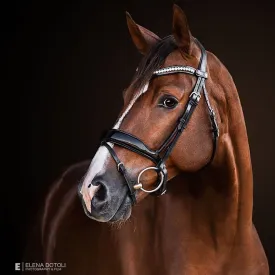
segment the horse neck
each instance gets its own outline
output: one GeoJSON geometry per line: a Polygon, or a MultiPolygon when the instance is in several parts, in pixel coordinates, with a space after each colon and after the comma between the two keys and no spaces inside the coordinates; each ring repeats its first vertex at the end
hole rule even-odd
{"type": "MultiPolygon", "coordinates": [[[[218,96],[213,98],[216,107],[224,106],[220,109],[217,108],[221,133],[219,138],[217,152],[214,160],[208,168],[197,173],[189,174],[182,174],[173,180],[168,185],[169,189],[165,199],[157,201],[156,207],[161,218],[156,222],[166,223],[168,227],[175,227],[174,220],[178,220],[177,225],[181,232],[186,232],[187,235],[198,235],[209,245],[213,244],[218,247],[219,243],[231,244],[236,237],[243,239],[248,237],[247,231],[251,229],[252,223],[252,206],[253,184],[252,171],[248,141],[244,118],[241,105],[237,91],[233,81],[226,69],[223,67],[224,73],[219,78],[221,82],[219,86],[219,94],[223,88],[224,103],[218,102],[218,96]]],[[[174,236],[176,236],[177,229],[175,228],[174,236]]],[[[211,91],[215,94],[218,91],[211,91]]],[[[162,225],[165,231],[166,227],[162,225]]]]}
{"type": "Polygon", "coordinates": [[[220,81],[224,82],[221,85],[223,88],[226,101],[225,107],[219,113],[220,119],[224,123],[219,142],[219,147],[217,152],[217,156],[213,164],[215,168],[221,171],[225,170],[227,176],[223,175],[223,181],[225,185],[232,186],[235,193],[231,194],[235,197],[232,201],[237,207],[238,226],[244,227],[252,225],[253,188],[253,182],[252,167],[247,132],[242,108],[239,96],[235,85],[232,78],[224,66],[223,68],[224,72],[223,73],[224,77],[220,81]]]}

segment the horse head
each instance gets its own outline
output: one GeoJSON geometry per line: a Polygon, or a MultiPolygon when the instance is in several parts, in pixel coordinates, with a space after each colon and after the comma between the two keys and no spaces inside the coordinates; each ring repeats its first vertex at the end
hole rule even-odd
{"type": "Polygon", "coordinates": [[[126,14],[129,31],[136,47],[143,57],[129,86],[123,93],[124,105],[113,128],[106,135],[92,161],[84,179],[79,188],[80,197],[86,214],[93,219],[104,222],[126,220],[130,217],[133,204],[138,203],[150,194],[161,195],[166,194],[166,183],[182,173],[187,172],[196,172],[212,162],[215,155],[216,143],[220,118],[217,108],[217,96],[213,96],[212,92],[214,84],[211,75],[215,73],[211,65],[207,63],[207,54],[200,42],[192,36],[184,13],[178,6],[174,4],[173,15],[172,34],[162,39],[152,32],[134,22],[130,15],[126,14]]]}

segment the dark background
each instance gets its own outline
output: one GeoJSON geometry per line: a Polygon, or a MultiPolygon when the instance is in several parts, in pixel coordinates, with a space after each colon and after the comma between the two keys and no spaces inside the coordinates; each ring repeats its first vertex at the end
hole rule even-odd
{"type": "MultiPolygon", "coordinates": [[[[6,193],[5,227],[8,232],[4,235],[6,247],[4,253],[12,263],[20,261],[30,227],[35,218],[41,201],[50,184],[70,165],[92,157],[96,149],[102,130],[112,126],[122,105],[121,91],[128,85],[141,57],[133,45],[126,26],[125,11],[129,11],[136,21],[161,36],[165,36],[171,33],[172,12],[172,1],[126,1],[41,1],[12,1],[9,6],[2,7],[2,16],[4,31],[2,35],[2,45],[6,72],[11,100],[9,105],[4,107],[19,111],[12,124],[16,131],[12,136],[15,140],[14,147],[19,146],[10,165],[14,168],[10,178],[16,175],[20,179],[8,182],[10,193],[6,193]],[[14,103],[16,98],[20,98],[20,107],[16,109],[14,103]]],[[[274,174],[275,154],[274,108],[275,104],[274,87],[274,54],[275,36],[274,9],[271,1],[208,1],[176,1],[186,12],[193,35],[197,37],[207,49],[217,55],[232,74],[239,92],[246,120],[253,164],[254,178],[254,221],[269,260],[271,274],[275,274],[275,199],[274,174]]],[[[10,119],[10,111],[3,119],[10,119]]],[[[1,105],[8,104],[3,99],[1,105]]]]}

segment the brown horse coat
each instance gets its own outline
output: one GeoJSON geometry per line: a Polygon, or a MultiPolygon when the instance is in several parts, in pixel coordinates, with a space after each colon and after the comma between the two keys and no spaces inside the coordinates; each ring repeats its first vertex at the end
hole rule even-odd
{"type": "MultiPolygon", "coordinates": [[[[220,134],[217,151],[214,160],[206,170],[198,171],[207,161],[212,149],[212,140],[209,131],[209,121],[204,97],[200,102],[189,123],[186,132],[178,142],[167,164],[169,179],[167,194],[160,197],[147,196],[141,192],[138,195],[138,204],[131,209],[131,218],[126,221],[119,221],[110,225],[88,219],[83,212],[77,193],[77,186],[85,174],[84,184],[87,177],[89,161],[75,165],[63,174],[60,180],[53,185],[46,199],[42,217],[42,238],[43,248],[36,248],[44,252],[36,258],[51,262],[65,262],[68,266],[62,270],[62,274],[129,275],[143,274],[188,275],[218,274],[227,275],[269,275],[267,259],[252,220],[253,194],[253,179],[248,140],[243,113],[237,90],[232,78],[227,70],[214,54],[208,52],[207,67],[209,77],[206,82],[212,105],[217,115],[220,134]]],[[[152,148],[157,147],[166,134],[170,132],[174,126],[169,122],[179,116],[180,110],[176,111],[163,120],[152,123],[152,106],[146,109],[158,88],[173,84],[177,88],[172,88],[168,91],[178,98],[183,107],[194,84],[194,79],[182,75],[165,77],[151,83],[147,94],[134,106],[121,125],[122,129],[142,138],[152,148]]],[[[174,9],[173,34],[179,47],[167,57],[163,66],[187,64],[196,67],[201,53],[192,40],[183,12],[175,5],[174,9]]],[[[128,16],[128,24],[133,40],[140,52],[145,54],[159,38],[151,32],[138,25],[128,16]]],[[[130,168],[134,176],[150,163],[133,153],[121,148],[116,148],[120,157],[130,168]]],[[[136,91],[125,92],[125,102],[124,111],[136,91]]],[[[110,158],[105,172],[116,173],[113,162],[110,158]]],[[[87,194],[86,200],[92,199],[87,194]]],[[[33,260],[30,255],[25,258],[33,260]]]]}

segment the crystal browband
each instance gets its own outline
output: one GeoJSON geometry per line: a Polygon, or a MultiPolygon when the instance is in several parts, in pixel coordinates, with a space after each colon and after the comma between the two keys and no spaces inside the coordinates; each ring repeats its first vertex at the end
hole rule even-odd
{"type": "Polygon", "coordinates": [[[167,67],[157,70],[152,74],[158,76],[164,75],[178,73],[185,73],[198,76],[198,77],[202,77],[206,79],[208,77],[207,73],[189,66],[171,66],[167,67]]]}

